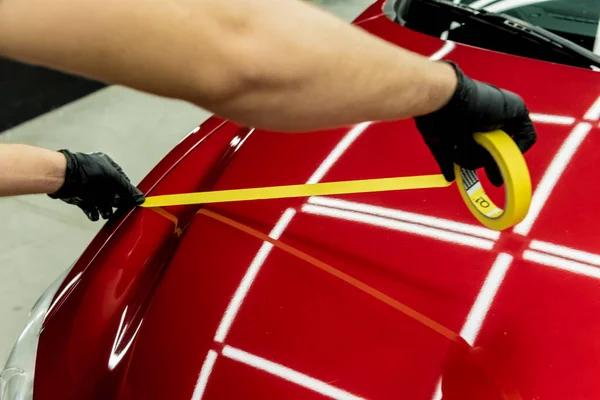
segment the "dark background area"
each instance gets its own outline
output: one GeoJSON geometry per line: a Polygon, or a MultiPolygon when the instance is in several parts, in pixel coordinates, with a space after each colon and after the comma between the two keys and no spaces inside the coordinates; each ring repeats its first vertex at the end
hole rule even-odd
{"type": "Polygon", "coordinates": [[[76,76],[65,74],[44,68],[27,65],[0,58],[0,132],[13,127],[91,93],[105,86],[105,84],[76,76]]]}

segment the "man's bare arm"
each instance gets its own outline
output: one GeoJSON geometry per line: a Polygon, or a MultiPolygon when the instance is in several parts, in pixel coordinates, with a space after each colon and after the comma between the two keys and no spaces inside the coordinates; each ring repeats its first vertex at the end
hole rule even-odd
{"type": "Polygon", "coordinates": [[[65,180],[66,158],[60,153],[41,148],[17,144],[0,144],[0,197],[27,194],[54,193],[62,186],[65,180]]]}
{"type": "Polygon", "coordinates": [[[448,102],[456,86],[456,75],[449,65],[435,62],[392,45],[342,21],[324,11],[298,0],[0,0],[0,55],[31,63],[55,68],[169,97],[181,98],[246,125],[275,130],[298,131],[318,129],[370,120],[392,120],[432,113],[448,102]]]}

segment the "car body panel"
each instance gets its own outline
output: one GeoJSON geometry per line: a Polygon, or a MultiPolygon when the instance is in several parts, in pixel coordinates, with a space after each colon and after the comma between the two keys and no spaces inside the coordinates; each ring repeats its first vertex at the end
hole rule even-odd
{"type": "MultiPolygon", "coordinates": [[[[594,188],[594,159],[598,133],[600,78],[593,72],[448,43],[405,29],[382,16],[380,1],[360,16],[361,27],[391,42],[430,57],[441,50],[473,77],[520,93],[534,114],[540,141],[526,156],[535,190],[531,228],[497,233],[482,228],[468,211],[454,185],[446,188],[301,199],[254,201],[211,205],[208,209],[270,236],[356,279],[352,284],[280,248],[196,211],[200,207],[169,207],[161,212],[140,208],[108,224],[76,265],[60,291],[40,337],[35,386],[35,399],[225,399],[386,398],[435,399],[441,376],[446,399],[588,399],[600,397],[595,376],[600,363],[598,302],[600,248],[594,228],[600,221],[594,211],[600,204],[594,188]],[[416,311],[475,345],[476,351],[459,339],[451,340],[384,298],[373,296],[371,288],[416,311]]],[[[296,135],[250,130],[214,118],[187,138],[140,185],[146,193],[156,194],[439,173],[411,120],[368,124],[296,135]]],[[[501,189],[489,188],[493,199],[502,198],[501,189]]]]}

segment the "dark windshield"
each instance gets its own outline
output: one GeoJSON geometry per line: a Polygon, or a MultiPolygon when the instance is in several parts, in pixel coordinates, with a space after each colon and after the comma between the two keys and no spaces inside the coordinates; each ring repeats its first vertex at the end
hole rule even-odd
{"type": "Polygon", "coordinates": [[[387,14],[397,22],[411,29],[440,38],[506,53],[584,68],[600,70],[600,0],[395,0],[392,7],[393,11],[387,14]]]}
{"type": "Polygon", "coordinates": [[[534,25],[541,27],[578,44],[583,47],[600,54],[599,24],[600,16],[600,0],[454,0],[455,4],[464,4],[476,9],[483,9],[490,12],[499,13],[504,13],[534,25]]]}

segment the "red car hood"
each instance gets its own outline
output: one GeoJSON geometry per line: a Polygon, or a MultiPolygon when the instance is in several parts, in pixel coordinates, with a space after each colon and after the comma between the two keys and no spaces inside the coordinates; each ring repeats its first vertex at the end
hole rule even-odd
{"type": "MultiPolygon", "coordinates": [[[[373,398],[439,399],[443,389],[445,399],[598,399],[597,370],[600,365],[599,321],[600,247],[596,230],[599,199],[594,170],[600,112],[600,78],[592,72],[450,44],[406,30],[382,17],[364,21],[363,28],[426,56],[441,51],[472,76],[520,93],[529,105],[539,134],[539,143],[526,155],[535,192],[528,218],[514,229],[497,233],[481,227],[466,208],[455,186],[449,188],[311,198],[230,203],[205,208],[235,221],[226,223],[204,213],[191,217],[195,209],[175,207],[160,213],[142,209],[106,228],[115,232],[102,249],[85,256],[86,268],[70,275],[41,335],[35,386],[37,399],[78,398],[160,399],[373,398]],[[182,235],[173,232],[173,217],[188,222],[182,235]],[[268,244],[252,228],[281,241],[268,244]]],[[[411,120],[296,135],[241,130],[228,124],[208,137],[206,146],[236,147],[235,154],[199,157],[202,145],[188,155],[153,194],[179,192],[203,188],[194,172],[210,164],[215,189],[222,189],[438,173],[411,120]]]]}

